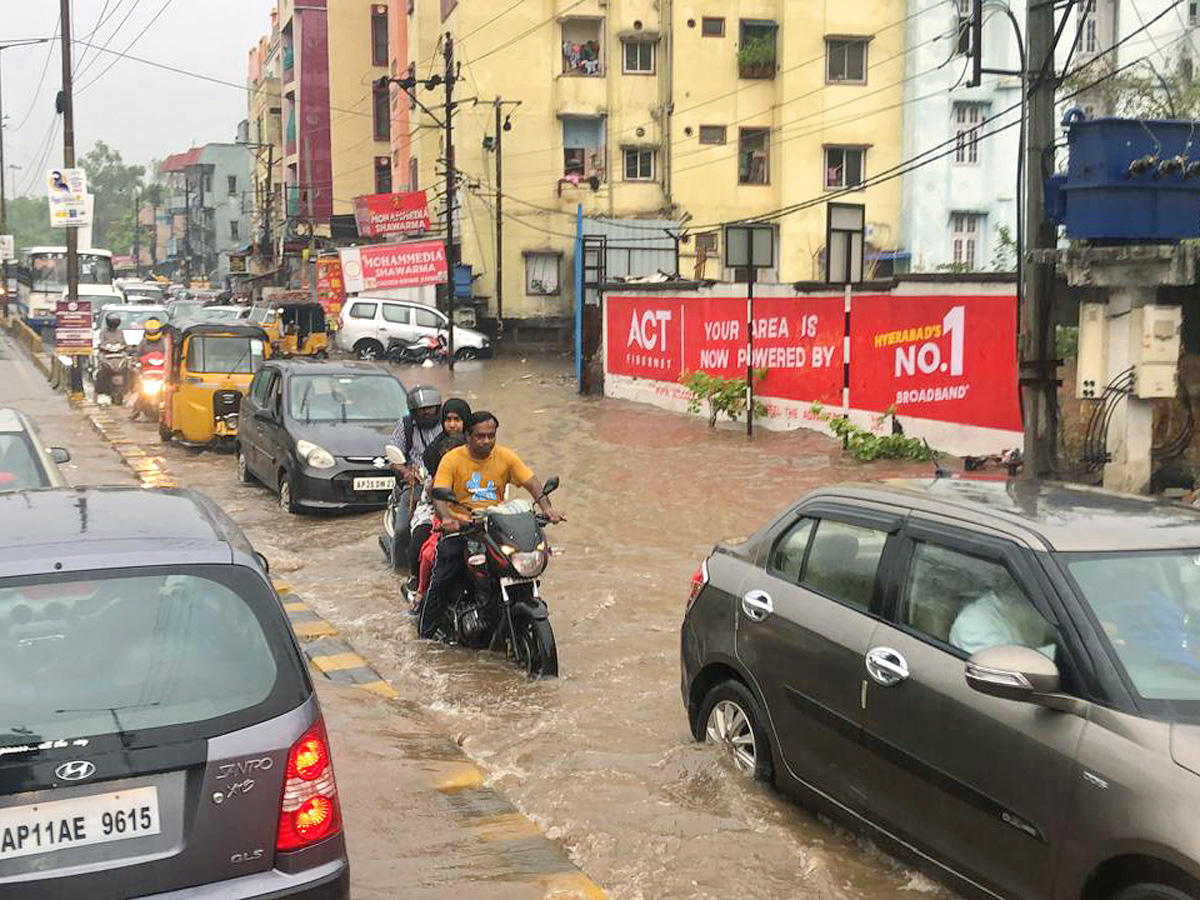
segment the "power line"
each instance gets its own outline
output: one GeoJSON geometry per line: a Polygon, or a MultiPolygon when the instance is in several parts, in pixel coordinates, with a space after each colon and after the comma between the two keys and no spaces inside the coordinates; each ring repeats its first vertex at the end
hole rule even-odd
{"type": "MultiPolygon", "coordinates": [[[[103,46],[99,48],[101,51],[106,50],[121,30],[140,4],[142,0],[132,0],[134,1],[120,21],[115,27],[104,42],[103,46]]],[[[85,74],[87,70],[90,66],[85,65],[81,65],[75,72],[74,78],[78,79],[85,74]]],[[[93,55],[92,65],[98,57],[93,55]]]]}
{"type": "Polygon", "coordinates": [[[53,55],[56,44],[55,39],[58,35],[61,24],[61,15],[56,24],[50,43],[34,93],[29,106],[20,122],[13,130],[20,130],[28,121],[37,103],[44,85],[49,63],[53,55]]]}
{"type": "MultiPolygon", "coordinates": [[[[126,52],[132,48],[146,33],[165,12],[174,0],[165,0],[159,10],[125,48],[126,52]]],[[[105,69],[76,91],[77,95],[85,91],[101,79],[120,61],[120,57],[112,60],[105,69]]]]}

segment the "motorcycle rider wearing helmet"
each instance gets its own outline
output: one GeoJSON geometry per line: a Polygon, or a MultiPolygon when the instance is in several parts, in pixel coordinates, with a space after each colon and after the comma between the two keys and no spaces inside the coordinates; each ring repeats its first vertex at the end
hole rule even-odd
{"type": "Polygon", "coordinates": [[[135,355],[139,358],[150,352],[163,350],[163,327],[161,321],[156,317],[152,316],[146,320],[143,326],[143,337],[136,350],[135,355]]]}
{"type": "Polygon", "coordinates": [[[407,395],[409,413],[398,422],[391,437],[391,443],[402,451],[407,462],[403,465],[393,465],[393,470],[402,476],[409,485],[416,483],[418,469],[425,452],[442,433],[441,416],[442,399],[439,391],[431,385],[421,384],[412,388],[407,395]]]}
{"type": "Polygon", "coordinates": [[[105,316],[105,327],[100,336],[99,341],[100,346],[116,344],[127,350],[128,345],[121,327],[121,317],[113,312],[108,312],[105,316]]]}

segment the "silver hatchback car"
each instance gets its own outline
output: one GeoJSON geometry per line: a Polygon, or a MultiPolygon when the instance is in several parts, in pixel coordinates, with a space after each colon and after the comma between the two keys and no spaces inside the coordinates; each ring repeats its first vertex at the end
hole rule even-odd
{"type": "Polygon", "coordinates": [[[780,785],[850,822],[972,895],[1037,900],[1195,900],[1200,891],[1200,512],[1178,506],[1064,486],[941,479],[931,482],[835,486],[812,493],[742,544],[718,546],[697,572],[682,630],[682,695],[695,737],[722,745],[740,770],[780,785]]]}
{"type": "Polygon", "coordinates": [[[347,900],[349,873],[328,739],[312,684],[264,562],[232,521],[212,502],[193,492],[103,488],[0,493],[0,898],[25,900],[161,898],[180,900],[283,898],[347,900]]]}

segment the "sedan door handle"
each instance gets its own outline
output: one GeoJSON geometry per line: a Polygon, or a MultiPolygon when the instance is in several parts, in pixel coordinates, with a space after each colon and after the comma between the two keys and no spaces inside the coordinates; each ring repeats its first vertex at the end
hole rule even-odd
{"type": "Polygon", "coordinates": [[[773,613],[773,602],[769,594],[760,590],[753,590],[746,593],[742,599],[742,609],[746,616],[755,622],[762,622],[773,613]]]}
{"type": "Polygon", "coordinates": [[[908,679],[910,674],[906,660],[898,651],[887,647],[878,647],[869,651],[866,655],[865,662],[867,671],[871,678],[879,684],[885,686],[894,686],[908,679]]]}

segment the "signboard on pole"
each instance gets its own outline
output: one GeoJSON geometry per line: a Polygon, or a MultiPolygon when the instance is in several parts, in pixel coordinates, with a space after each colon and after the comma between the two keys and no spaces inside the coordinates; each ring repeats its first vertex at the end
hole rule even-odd
{"type": "Polygon", "coordinates": [[[442,283],[447,280],[448,268],[444,244],[439,241],[421,241],[405,243],[361,246],[339,250],[344,287],[347,293],[360,293],[364,291],[423,286],[442,283]]]}
{"type": "Polygon", "coordinates": [[[51,227],[80,227],[91,223],[87,198],[87,184],[85,171],[80,168],[60,168],[47,170],[46,177],[51,227]]]}
{"type": "Polygon", "coordinates": [[[0,235],[0,262],[10,262],[15,261],[15,250],[14,235],[0,235]]]}
{"type": "Polygon", "coordinates": [[[428,231],[430,224],[425,191],[410,192],[366,195],[355,198],[355,214],[359,235],[363,237],[391,236],[405,236],[428,231]]]}
{"type": "Polygon", "coordinates": [[[330,325],[335,328],[345,299],[345,291],[340,259],[336,256],[324,256],[317,259],[317,281],[318,299],[324,309],[330,325]]]}
{"type": "Polygon", "coordinates": [[[93,352],[92,301],[77,301],[59,300],[56,305],[56,352],[61,355],[80,356],[90,356],[93,352]]]}

